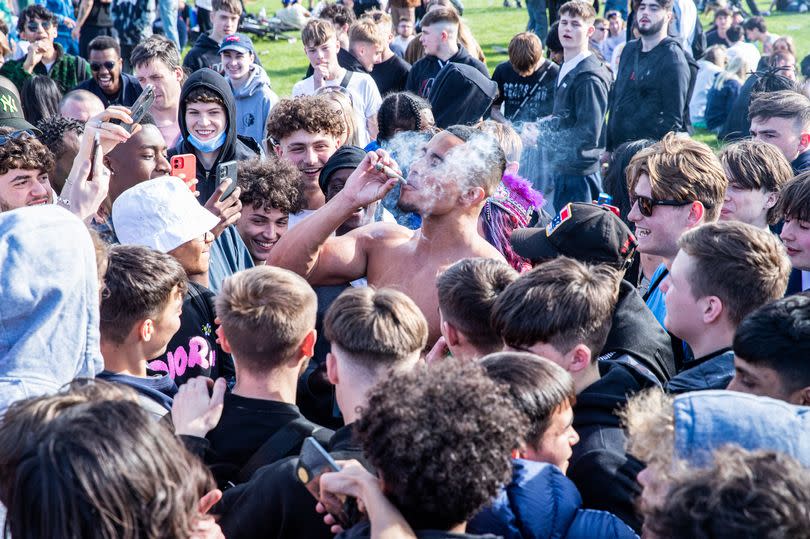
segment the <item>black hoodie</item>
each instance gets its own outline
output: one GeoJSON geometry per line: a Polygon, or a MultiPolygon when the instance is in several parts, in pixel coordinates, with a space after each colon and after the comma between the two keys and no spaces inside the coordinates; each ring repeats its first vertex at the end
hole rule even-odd
{"type": "Polygon", "coordinates": [[[630,371],[617,364],[601,365],[603,372],[601,378],[580,392],[575,399],[573,426],[580,437],[579,443],[574,446],[567,475],[574,482],[581,494],[584,508],[604,510],[613,513],[638,532],[641,527],[641,521],[635,510],[635,502],[641,490],[635,478],[645,465],[625,452],[626,437],[615,411],[626,404],[628,396],[641,390],[642,386],[630,371]]]}
{"type": "Polygon", "coordinates": [[[216,187],[216,167],[221,162],[246,160],[261,156],[261,150],[252,138],[238,136],[236,132],[236,109],[234,97],[228,82],[220,75],[211,69],[203,68],[191,74],[182,87],[178,115],[178,120],[181,133],[181,137],[176,146],[169,151],[170,156],[189,153],[197,155],[197,151],[186,139],[188,135],[188,129],[185,121],[186,99],[191,90],[200,87],[204,87],[219,95],[225,104],[228,120],[228,124],[226,128],[226,139],[212,167],[206,170],[198,158],[197,163],[197,190],[200,194],[198,200],[202,205],[210,198],[216,187]]]}
{"type": "Polygon", "coordinates": [[[474,67],[489,79],[490,75],[485,65],[478,58],[473,58],[463,46],[459,45],[458,52],[446,61],[442,61],[438,57],[431,55],[426,55],[418,61],[412,66],[407,78],[405,86],[405,90],[411,92],[424,98],[429,98],[432,82],[447,62],[466,64],[474,67]]]}

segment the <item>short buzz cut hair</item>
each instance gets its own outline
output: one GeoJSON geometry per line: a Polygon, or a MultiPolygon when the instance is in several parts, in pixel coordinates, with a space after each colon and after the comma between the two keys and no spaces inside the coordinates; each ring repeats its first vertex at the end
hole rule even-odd
{"type": "Polygon", "coordinates": [[[90,51],[102,51],[111,49],[115,51],[117,56],[120,58],[121,52],[119,41],[115,38],[111,36],[102,35],[96,37],[91,40],[87,47],[88,49],[88,57],[90,51]]]}
{"type": "Polygon", "coordinates": [[[507,386],[515,407],[525,415],[529,424],[529,429],[525,437],[527,443],[536,449],[550,425],[553,414],[566,405],[573,406],[576,399],[573,379],[567,371],[552,361],[526,352],[497,352],[479,359],[479,363],[485,370],[488,376],[496,382],[507,386]]]}
{"type": "Polygon", "coordinates": [[[790,393],[810,386],[810,297],[806,294],[796,294],[766,304],[749,314],[737,327],[733,342],[733,349],[735,356],[748,363],[769,368],[776,371],[784,388],[790,393]]]}
{"type": "Polygon", "coordinates": [[[302,96],[297,98],[281,99],[272,109],[267,120],[267,132],[275,143],[280,143],[283,139],[296,131],[301,130],[311,134],[322,133],[332,136],[338,139],[343,135],[345,128],[341,113],[331,107],[324,96],[302,96]]]}
{"type": "Polygon", "coordinates": [[[324,317],[324,327],[325,335],[332,345],[347,353],[352,363],[370,372],[378,372],[382,369],[396,368],[397,364],[424,349],[428,339],[428,327],[426,319],[417,305],[407,295],[392,289],[348,288],[331,304],[324,317]]]}
{"type": "Polygon", "coordinates": [[[225,279],[220,292],[216,299],[216,312],[221,321],[223,331],[239,364],[252,372],[264,374],[271,372],[290,359],[309,331],[315,328],[317,304],[315,292],[303,278],[293,272],[272,266],[258,266],[238,273],[225,279]]]}
{"type": "Polygon", "coordinates": [[[104,293],[100,305],[100,332],[102,340],[122,345],[132,331],[135,324],[146,319],[155,319],[169,303],[173,291],[185,292],[187,285],[187,277],[184,269],[174,257],[142,246],[130,245],[115,245],[109,249],[104,293]]]}
{"type": "Polygon", "coordinates": [[[705,222],[715,221],[719,217],[728,183],[725,173],[719,160],[708,145],[670,132],[664,136],[662,140],[638,152],[631,160],[626,170],[628,189],[632,197],[640,177],[643,173],[648,176],[653,198],[686,202],[693,201],[700,201],[705,209],[705,222]]]}
{"type": "Polygon", "coordinates": [[[496,299],[512,282],[518,278],[518,273],[503,261],[480,258],[468,258],[455,263],[438,276],[436,284],[438,290],[439,308],[443,318],[460,331],[476,349],[491,352],[499,350],[502,346],[502,340],[491,324],[490,320],[496,299]]]}
{"type": "Polygon", "coordinates": [[[369,43],[376,46],[383,46],[386,41],[381,35],[377,24],[370,18],[363,17],[351,24],[348,34],[350,44],[358,42],[369,43]]]}
{"type": "Polygon", "coordinates": [[[735,220],[704,224],[684,233],[678,243],[681,250],[693,259],[694,265],[688,278],[694,298],[717,296],[722,302],[729,321],[736,326],[753,310],[784,295],[791,269],[791,265],[784,247],[777,237],[769,231],[735,220]]]}
{"type": "Polygon", "coordinates": [[[532,32],[522,32],[515,35],[510,41],[508,48],[508,53],[509,61],[515,71],[522,76],[526,76],[530,74],[543,56],[543,45],[538,36],[532,32]]]}
{"type": "Polygon", "coordinates": [[[171,70],[182,67],[179,52],[174,42],[160,35],[153,35],[135,47],[132,52],[130,58],[131,65],[136,68],[153,61],[157,60],[162,62],[171,70]]]}
{"type": "Polygon", "coordinates": [[[787,183],[781,191],[779,200],[775,208],[779,219],[787,220],[798,219],[802,221],[810,221],[810,170],[800,174],[787,183]]]}
{"type": "Polygon", "coordinates": [[[773,92],[763,92],[754,94],[749,105],[749,118],[753,119],[759,117],[764,119],[777,118],[794,119],[796,129],[805,129],[810,128],[810,98],[799,92],[790,90],[781,90],[773,92]]]}
{"type": "Polygon", "coordinates": [[[605,344],[611,325],[611,321],[618,298],[620,277],[616,270],[606,265],[589,265],[567,257],[558,257],[523,274],[499,295],[493,308],[492,325],[502,338],[505,344],[513,348],[527,348],[539,343],[548,343],[564,355],[579,344],[585,344],[592,351],[592,361],[595,361],[605,344]]]}
{"type": "Polygon", "coordinates": [[[238,162],[238,184],[241,189],[240,200],[245,207],[251,207],[255,210],[261,209],[268,211],[275,209],[287,215],[299,212],[303,208],[305,199],[302,182],[300,180],[300,171],[288,161],[274,156],[269,156],[264,159],[259,158],[238,162]]]}
{"type": "Polygon", "coordinates": [[[302,42],[305,47],[317,47],[323,45],[330,39],[336,37],[336,32],[332,22],[324,19],[313,18],[306,23],[302,30],[302,42]]]}
{"type": "MultiPolygon", "coordinates": [[[[17,137],[10,137],[0,148],[0,175],[5,174],[14,169],[33,170],[39,170],[43,173],[49,173],[54,167],[54,156],[50,149],[35,137],[24,133],[17,137]]],[[[18,131],[10,127],[0,127],[0,136],[7,136],[18,131]]]]}
{"type": "Polygon", "coordinates": [[[436,7],[435,9],[431,9],[421,20],[421,25],[423,28],[437,24],[443,24],[448,25],[458,31],[460,20],[459,16],[456,10],[448,7],[436,7]]]}
{"type": "MultiPolygon", "coordinates": [[[[726,172],[729,183],[746,190],[764,190],[768,192],[780,193],[781,189],[794,177],[790,164],[779,149],[772,145],[764,142],[752,139],[739,141],[728,145],[721,152],[719,158],[726,172]]],[[[767,219],[769,224],[776,224],[780,219],[775,205],[767,211],[767,219]]]]}
{"type": "Polygon", "coordinates": [[[565,14],[574,17],[582,18],[587,24],[592,25],[595,20],[597,15],[592,4],[584,0],[570,0],[560,7],[558,12],[560,16],[565,14]]]}

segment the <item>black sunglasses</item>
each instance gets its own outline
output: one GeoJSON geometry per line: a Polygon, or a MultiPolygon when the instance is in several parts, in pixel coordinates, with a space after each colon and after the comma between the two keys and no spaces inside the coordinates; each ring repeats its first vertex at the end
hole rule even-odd
{"type": "Polygon", "coordinates": [[[692,204],[692,201],[660,200],[644,196],[636,195],[631,195],[630,197],[631,207],[638,202],[638,207],[641,214],[647,217],[652,217],[654,206],[667,206],[680,207],[692,204]]]}
{"type": "Polygon", "coordinates": [[[91,62],[90,64],[91,70],[95,72],[100,70],[102,66],[109,71],[113,70],[117,63],[114,61],[105,61],[100,63],[96,62],[91,62]]]}
{"type": "Polygon", "coordinates": [[[24,138],[36,138],[36,135],[30,130],[18,130],[4,135],[0,135],[0,146],[1,146],[12,140],[24,138]]]}
{"type": "Polygon", "coordinates": [[[40,27],[46,31],[50,29],[52,25],[52,21],[37,21],[33,20],[27,22],[26,27],[28,31],[32,32],[36,32],[40,27]]]}

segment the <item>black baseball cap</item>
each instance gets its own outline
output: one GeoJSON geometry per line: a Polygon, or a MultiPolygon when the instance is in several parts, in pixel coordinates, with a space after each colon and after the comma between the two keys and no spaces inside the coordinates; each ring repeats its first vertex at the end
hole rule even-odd
{"type": "Polygon", "coordinates": [[[11,91],[4,87],[0,87],[0,127],[10,127],[19,130],[29,130],[36,134],[40,134],[40,131],[31,124],[25,120],[19,98],[11,91]]]}
{"type": "Polygon", "coordinates": [[[569,203],[551,220],[533,227],[514,230],[511,236],[511,244],[516,254],[531,260],[537,260],[555,258],[562,255],[589,263],[604,263],[615,267],[626,268],[631,261],[638,243],[632,232],[610,206],[587,203],[569,203]]]}

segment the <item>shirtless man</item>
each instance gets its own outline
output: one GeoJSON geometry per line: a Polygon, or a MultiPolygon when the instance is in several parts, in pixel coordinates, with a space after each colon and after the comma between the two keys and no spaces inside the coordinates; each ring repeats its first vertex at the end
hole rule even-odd
{"type": "Polygon", "coordinates": [[[395,288],[409,295],[421,309],[429,323],[429,347],[441,336],[436,285],[436,275],[460,259],[472,257],[503,259],[499,252],[484,240],[477,232],[478,217],[487,197],[493,193],[501,178],[506,164],[505,156],[493,139],[469,127],[453,126],[431,138],[422,155],[411,167],[407,182],[402,186],[399,205],[403,210],[418,212],[422,217],[422,229],[415,231],[390,223],[372,223],[341,236],[330,235],[357,210],[383,198],[397,183],[373,167],[379,161],[396,169],[396,165],[384,151],[368,154],[347,181],[343,190],[309,217],[306,224],[288,231],[278,242],[271,253],[268,263],[295,271],[305,277],[313,286],[345,283],[365,276],[370,286],[395,288]]]}

